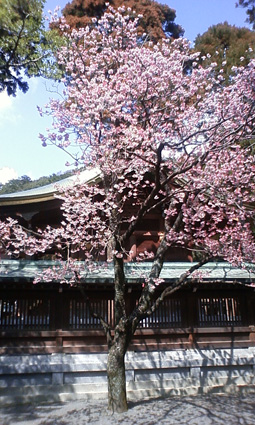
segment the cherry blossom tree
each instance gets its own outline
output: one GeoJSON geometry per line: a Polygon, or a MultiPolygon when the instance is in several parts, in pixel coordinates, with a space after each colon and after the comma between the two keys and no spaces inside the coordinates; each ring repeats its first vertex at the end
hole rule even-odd
{"type": "Polygon", "coordinates": [[[154,312],[165,296],[172,294],[189,282],[198,281],[200,267],[211,259],[222,259],[242,267],[254,260],[254,239],[252,231],[255,195],[255,161],[248,148],[241,148],[240,138],[253,138],[255,111],[255,62],[251,61],[246,67],[235,68],[229,85],[225,85],[222,72],[214,72],[216,64],[212,63],[204,68],[199,65],[199,54],[191,51],[187,41],[179,39],[172,42],[166,39],[154,45],[142,40],[136,33],[137,21],[128,19],[128,10],[108,8],[103,17],[92,26],[67,32],[67,43],[59,52],[58,62],[66,71],[65,90],[61,99],[51,101],[46,110],[53,118],[53,129],[41,137],[43,145],[55,145],[68,152],[73,161],[98,170],[98,177],[89,183],[79,183],[61,194],[64,219],[58,229],[48,227],[31,234],[12,220],[0,224],[1,241],[5,249],[17,254],[22,250],[31,255],[55,248],[63,260],[63,267],[56,267],[43,275],[43,281],[55,279],[78,283],[82,265],[74,259],[83,253],[83,268],[97,267],[95,259],[105,256],[114,267],[115,325],[113,331],[103,317],[99,317],[106,334],[109,349],[108,366],[109,409],[119,412],[127,410],[124,357],[133,335],[140,321],[154,312]],[[144,251],[139,258],[132,256],[130,238],[143,222],[152,212],[159,212],[161,216],[159,240],[155,254],[144,251]],[[140,298],[134,310],[128,313],[125,296],[126,290],[125,261],[132,258],[137,262],[150,259],[152,266],[142,285],[140,298]],[[160,274],[168,251],[177,247],[198,252],[198,261],[190,264],[190,268],[170,285],[161,281],[160,274]],[[192,63],[192,71],[186,65],[192,63]]]}

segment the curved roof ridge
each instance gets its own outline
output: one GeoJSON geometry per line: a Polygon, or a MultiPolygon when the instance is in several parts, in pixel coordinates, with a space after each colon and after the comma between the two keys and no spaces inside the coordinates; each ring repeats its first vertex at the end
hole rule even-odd
{"type": "Polygon", "coordinates": [[[34,198],[37,200],[43,198],[42,200],[49,199],[53,199],[55,194],[58,192],[58,188],[66,188],[72,185],[77,181],[85,182],[89,182],[93,180],[100,175],[100,170],[96,168],[90,168],[63,179],[56,182],[35,188],[30,189],[7,194],[0,195],[0,204],[12,203],[12,200],[15,204],[15,201],[22,202],[22,200],[26,200],[28,203],[31,199],[31,203],[34,198]]]}

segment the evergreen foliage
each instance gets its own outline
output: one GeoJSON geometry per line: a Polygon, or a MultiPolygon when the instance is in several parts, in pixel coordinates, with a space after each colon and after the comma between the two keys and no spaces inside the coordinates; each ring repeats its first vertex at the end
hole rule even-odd
{"type": "Polygon", "coordinates": [[[217,63],[216,71],[219,72],[223,67],[223,76],[228,80],[234,72],[232,69],[233,66],[246,66],[254,56],[255,46],[255,33],[244,27],[240,28],[231,25],[225,22],[210,27],[205,33],[196,37],[195,42],[195,50],[201,52],[201,56],[200,63],[204,66],[208,66],[209,63],[213,62],[217,63]]]}
{"type": "MultiPolygon", "coordinates": [[[[154,41],[157,41],[165,37],[170,37],[177,38],[183,35],[184,31],[182,27],[174,22],[176,18],[176,11],[167,6],[152,0],[109,0],[108,3],[116,9],[124,5],[127,8],[129,8],[137,14],[143,15],[139,23],[138,34],[141,35],[144,33],[148,34],[149,38],[154,41]]],[[[64,7],[63,14],[71,28],[79,28],[84,27],[88,24],[91,24],[93,17],[98,19],[102,16],[106,9],[106,4],[105,0],[73,0],[64,7]]]]}
{"type": "Polygon", "coordinates": [[[29,89],[27,77],[44,75],[46,77],[58,76],[57,69],[54,69],[54,62],[53,53],[55,46],[59,41],[56,31],[46,31],[44,27],[43,8],[46,0],[1,0],[0,5],[0,92],[6,90],[9,95],[15,96],[18,89],[25,93],[29,89]]]}
{"type": "Polygon", "coordinates": [[[247,17],[246,22],[252,24],[254,30],[255,28],[255,0],[238,0],[238,2],[236,5],[237,7],[240,6],[247,9],[246,11],[247,17]]]}
{"type": "Polygon", "coordinates": [[[17,179],[12,179],[8,182],[0,187],[0,195],[3,194],[13,193],[21,191],[23,191],[35,188],[44,186],[48,184],[57,182],[74,174],[73,170],[68,172],[57,174],[54,173],[49,176],[45,176],[41,177],[40,178],[35,180],[31,180],[30,176],[25,175],[17,179]]]}

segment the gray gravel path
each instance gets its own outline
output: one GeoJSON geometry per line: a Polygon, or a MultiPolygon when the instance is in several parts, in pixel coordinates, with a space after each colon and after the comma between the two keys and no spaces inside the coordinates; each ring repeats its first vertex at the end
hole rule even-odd
{"type": "Polygon", "coordinates": [[[119,414],[111,415],[107,410],[107,405],[105,401],[74,401],[60,404],[13,406],[0,408],[0,425],[7,425],[106,425],[159,425],[163,424],[172,425],[235,425],[239,424],[246,425],[255,425],[255,395],[239,396],[209,395],[211,396],[178,397],[174,397],[166,399],[157,399],[129,404],[129,411],[123,414],[119,414]]]}

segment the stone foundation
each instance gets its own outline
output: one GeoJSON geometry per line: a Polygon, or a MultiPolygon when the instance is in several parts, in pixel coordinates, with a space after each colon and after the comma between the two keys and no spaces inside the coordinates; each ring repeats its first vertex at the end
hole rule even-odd
{"type": "MultiPolygon", "coordinates": [[[[129,400],[135,400],[161,396],[206,394],[211,392],[220,393],[255,392],[255,348],[232,349],[199,350],[193,349],[185,350],[143,352],[127,352],[126,359],[127,392],[129,400]]],[[[42,401],[48,402],[65,401],[75,399],[100,399],[107,397],[107,376],[106,372],[107,354],[57,354],[0,356],[0,404],[26,403],[42,401]]]]}

